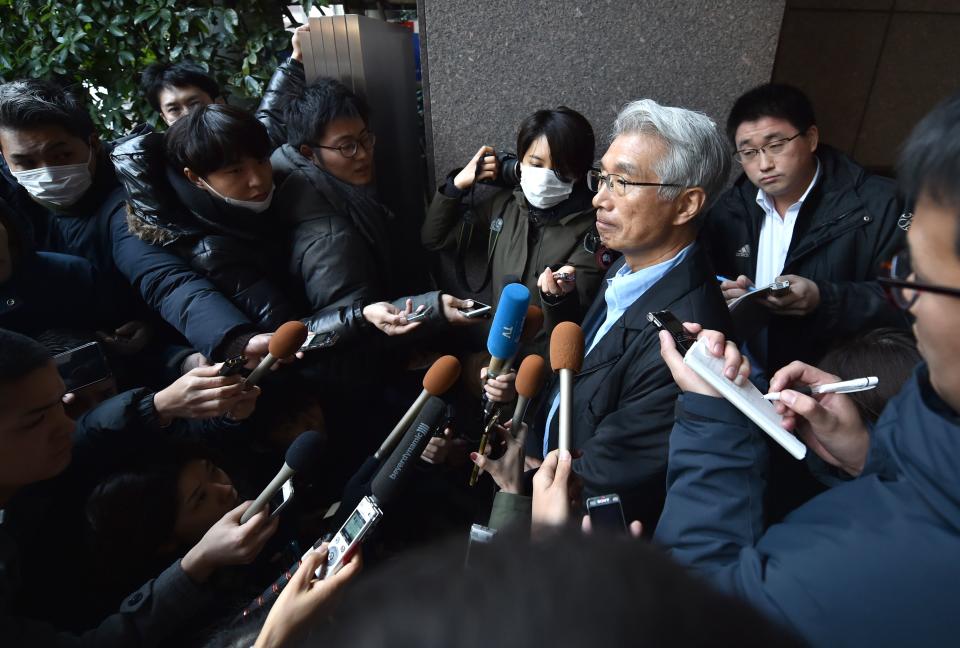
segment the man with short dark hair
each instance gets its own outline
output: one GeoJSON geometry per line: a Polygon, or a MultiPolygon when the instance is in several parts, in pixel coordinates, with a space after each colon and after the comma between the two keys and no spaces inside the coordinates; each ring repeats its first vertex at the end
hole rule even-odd
{"type": "MultiPolygon", "coordinates": [[[[807,396],[791,387],[832,383],[839,378],[797,361],[772,376],[770,389],[781,393],[778,411],[817,456],[854,477],[807,502],[779,523],[764,529],[763,495],[769,470],[764,434],[685,364],[668,336],[661,335],[662,353],[683,393],[677,403],[677,421],[671,434],[667,500],[655,537],[677,559],[697,571],[719,589],[745,598],[776,620],[790,624],[814,646],[951,646],[959,633],[955,602],[960,594],[960,437],[960,338],[955,334],[960,315],[960,95],[954,95],[924,118],[909,137],[900,161],[899,174],[905,194],[917,197],[912,225],[908,234],[909,254],[896,257],[891,277],[880,280],[890,288],[892,298],[915,318],[914,329],[924,361],[870,430],[849,396],[838,394],[807,396]]],[[[699,334],[733,377],[750,371],[735,345],[713,330],[699,334]]]]}
{"type": "Polygon", "coordinates": [[[835,338],[882,326],[906,326],[905,320],[886,301],[874,279],[880,264],[904,244],[904,230],[897,225],[903,210],[892,181],[870,174],[843,153],[821,143],[812,105],[801,91],[788,85],[766,84],[748,91],[735,102],[727,122],[727,132],[744,173],[709,212],[701,238],[709,248],[717,274],[729,278],[720,285],[728,301],[743,295],[752,285],[761,288],[777,280],[789,280],[789,293],[764,299],[770,317],[766,327],[745,342],[753,360],[769,375],[792,360],[815,361],[835,338]]]}
{"type": "Polygon", "coordinates": [[[43,80],[22,80],[0,85],[0,153],[5,161],[7,182],[0,183],[0,196],[8,202],[23,234],[40,250],[78,255],[87,258],[94,265],[103,284],[114,297],[115,323],[133,320],[144,311],[135,292],[207,357],[220,359],[247,349],[254,358],[266,352],[266,338],[257,335],[251,323],[205,279],[192,271],[182,259],[163,249],[143,243],[127,230],[124,194],[80,96],[43,80]]]}
{"type": "MultiPolygon", "coordinates": [[[[152,106],[159,114],[168,127],[196,107],[216,103],[224,104],[226,100],[216,80],[200,66],[190,61],[175,62],[157,62],[147,67],[141,75],[140,89],[152,106]]],[[[273,147],[280,146],[286,139],[284,112],[289,102],[300,94],[305,84],[301,39],[309,37],[309,25],[301,25],[291,34],[291,56],[278,65],[265,89],[255,116],[267,127],[273,147]]]]}
{"type": "Polygon", "coordinates": [[[184,61],[179,63],[157,62],[148,67],[142,72],[140,88],[150,104],[161,116],[168,127],[196,106],[225,102],[217,82],[201,68],[192,62],[184,61]]]}
{"type": "Polygon", "coordinates": [[[49,353],[39,343],[17,333],[0,329],[0,637],[10,646],[157,646],[195,617],[212,598],[205,585],[214,569],[246,563],[256,555],[276,529],[276,523],[262,512],[240,527],[239,518],[249,501],[227,514],[185,555],[125,599],[118,612],[90,627],[88,586],[92,581],[83,580],[90,567],[84,541],[84,499],[99,479],[145,452],[152,452],[165,437],[163,411],[175,417],[195,415],[182,408],[192,402],[184,392],[186,380],[211,407],[209,415],[223,414],[230,406],[226,400],[210,401],[221,393],[220,383],[230,381],[231,403],[247,400],[247,414],[253,398],[245,398],[237,378],[204,378],[198,383],[193,374],[155,395],[138,389],[119,396],[112,409],[125,409],[139,424],[136,429],[106,429],[98,424],[103,420],[92,414],[73,422],[63,410],[64,383],[49,353]],[[75,636],[63,630],[78,630],[75,636]]]}

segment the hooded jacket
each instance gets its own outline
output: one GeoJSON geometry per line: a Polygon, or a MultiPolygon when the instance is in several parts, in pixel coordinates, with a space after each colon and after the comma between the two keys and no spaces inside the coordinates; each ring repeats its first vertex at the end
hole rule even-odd
{"type": "Polygon", "coordinates": [[[763,493],[767,469],[767,447],[762,432],[724,400],[687,393],[678,400],[676,422],[671,437],[666,503],[655,537],[676,559],[699,572],[721,590],[744,598],[776,620],[790,624],[814,646],[951,646],[960,632],[956,603],[960,590],[960,564],[956,559],[960,546],[960,419],[931,388],[926,367],[922,365],[898,395],[890,401],[872,432],[869,454],[862,475],[812,499],[774,526],[764,529],[763,493]]]}
{"type": "MultiPolygon", "coordinates": [[[[759,340],[746,340],[752,355],[769,375],[793,360],[815,362],[836,338],[852,335],[862,330],[888,326],[905,327],[907,323],[903,314],[886,300],[882,289],[875,280],[883,262],[887,261],[905,245],[906,222],[900,220],[903,209],[892,180],[870,174],[844,154],[822,143],[815,152],[821,164],[821,175],[800,209],[782,274],[793,274],[815,281],[820,293],[820,304],[813,313],[802,317],[772,315],[766,329],[768,337],[766,346],[759,340]]],[[[755,278],[759,240],[765,212],[756,202],[758,188],[743,174],[708,212],[700,238],[708,248],[717,274],[732,278],[742,275],[755,278]]]]}

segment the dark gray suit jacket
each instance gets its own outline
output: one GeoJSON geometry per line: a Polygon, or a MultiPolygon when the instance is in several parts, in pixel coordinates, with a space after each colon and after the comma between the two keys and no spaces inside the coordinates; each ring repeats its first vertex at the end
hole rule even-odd
{"type": "MultiPolygon", "coordinates": [[[[696,242],[687,257],[638,299],[610,329],[585,358],[581,372],[574,377],[572,417],[573,423],[573,448],[582,450],[583,456],[575,461],[574,470],[584,479],[585,497],[618,492],[628,519],[640,519],[648,529],[653,530],[664,500],[669,435],[674,423],[674,407],[679,391],[661,357],[658,333],[646,317],[648,312],[668,309],[681,321],[697,322],[710,329],[732,332],[732,323],[710,262],[702,246],[696,242]]],[[[589,333],[605,315],[606,304],[602,291],[595,299],[584,319],[583,329],[589,333]]],[[[539,457],[543,447],[543,421],[538,433],[529,435],[528,453],[539,457]]],[[[557,448],[559,416],[554,416],[549,432],[549,449],[557,448]]],[[[609,269],[607,278],[611,278],[624,263],[622,258],[609,269]]],[[[553,397],[547,397],[545,406],[549,407],[553,397]]],[[[545,393],[552,394],[556,381],[545,393]]]]}

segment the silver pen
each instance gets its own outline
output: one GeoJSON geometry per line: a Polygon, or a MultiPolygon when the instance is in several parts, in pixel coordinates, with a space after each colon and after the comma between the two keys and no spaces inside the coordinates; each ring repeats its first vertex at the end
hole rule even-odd
{"type": "MultiPolygon", "coordinates": [[[[805,386],[789,389],[805,395],[825,394],[830,393],[853,393],[873,389],[878,385],[879,381],[878,377],[873,376],[814,386],[805,386]]],[[[782,392],[771,392],[763,396],[764,399],[770,401],[779,401],[782,392]]]]}

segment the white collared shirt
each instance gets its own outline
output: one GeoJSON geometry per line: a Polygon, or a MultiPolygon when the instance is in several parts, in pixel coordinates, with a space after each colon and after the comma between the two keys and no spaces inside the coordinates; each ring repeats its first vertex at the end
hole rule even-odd
{"type": "Polygon", "coordinates": [[[757,255],[757,265],[754,281],[755,285],[761,288],[771,283],[782,273],[791,242],[797,218],[802,205],[819,178],[821,171],[820,159],[817,159],[817,168],[812,181],[798,201],[789,207],[782,218],[777,211],[773,199],[762,190],[758,189],[756,201],[765,213],[760,232],[757,255]]]}

